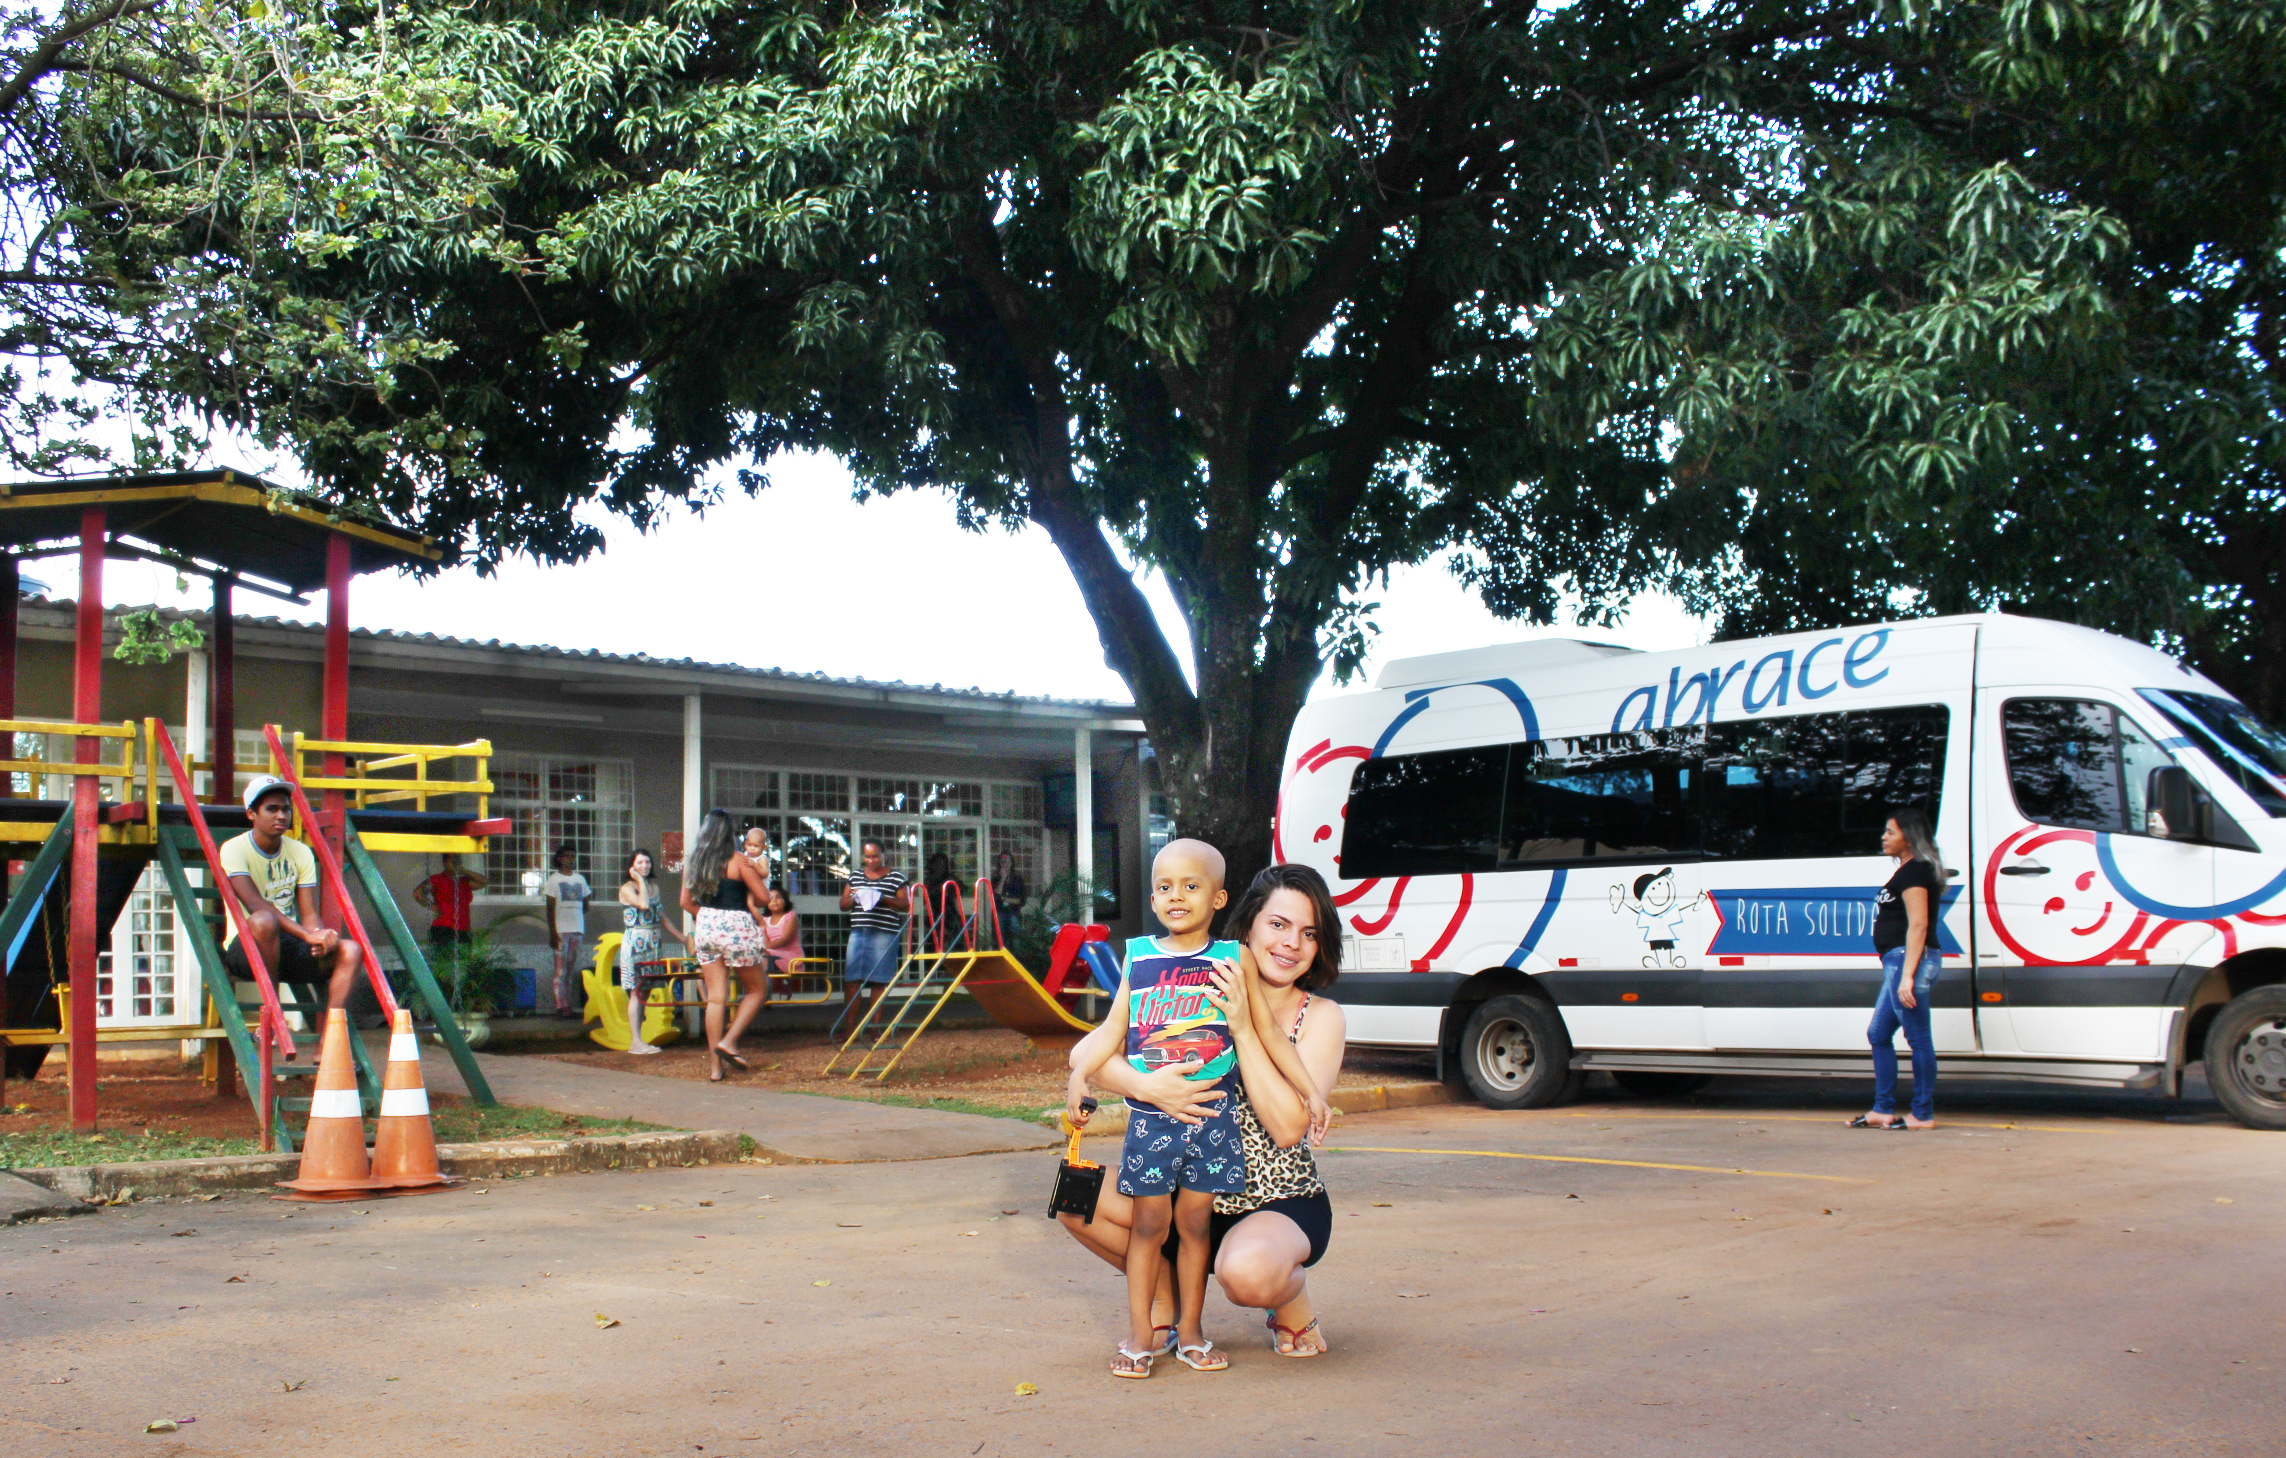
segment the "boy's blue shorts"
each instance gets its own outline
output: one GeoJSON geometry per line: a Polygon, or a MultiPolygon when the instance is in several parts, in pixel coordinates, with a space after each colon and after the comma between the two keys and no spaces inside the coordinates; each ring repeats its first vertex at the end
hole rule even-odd
{"type": "Polygon", "coordinates": [[[1241,1136],[1227,1097],[1203,1123],[1188,1126],[1167,1114],[1145,1106],[1131,1107],[1117,1188],[1129,1197],[1170,1195],[1178,1189],[1220,1194],[1241,1193],[1247,1182],[1241,1136]]]}

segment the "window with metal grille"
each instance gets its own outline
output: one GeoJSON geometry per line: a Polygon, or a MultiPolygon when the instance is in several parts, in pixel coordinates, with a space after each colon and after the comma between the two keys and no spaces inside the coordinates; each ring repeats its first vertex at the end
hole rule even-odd
{"type": "Polygon", "coordinates": [[[574,856],[574,870],[590,879],[616,879],[633,842],[632,761],[500,753],[491,762],[494,813],[512,820],[512,833],[492,838],[486,856],[486,870],[495,892],[516,893],[529,881],[532,895],[552,863],[554,848],[569,844],[574,856]]]}

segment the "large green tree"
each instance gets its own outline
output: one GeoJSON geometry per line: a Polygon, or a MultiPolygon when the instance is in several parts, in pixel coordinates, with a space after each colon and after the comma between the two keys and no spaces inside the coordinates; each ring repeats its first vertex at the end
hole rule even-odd
{"type": "Polygon", "coordinates": [[[2286,719],[2286,3],[2091,3],[1952,5],[1898,36],[1897,84],[1880,125],[1806,126],[1759,196],[1679,210],[1660,256],[1638,260],[1566,301],[1577,360],[1611,374],[1677,430],[1671,496],[1737,544],[1729,553],[1676,563],[1675,584],[1735,634],[1918,612],[2007,608],[2099,626],[2169,646],[2275,719],[2286,719]]]}
{"type": "Polygon", "coordinates": [[[958,0],[888,5],[677,0],[560,10],[505,6],[430,15],[424,53],[518,116],[517,176],[494,193],[532,257],[519,271],[412,258],[397,276],[455,352],[403,381],[397,403],[471,428],[468,464],[417,452],[311,451],[318,473],[489,555],[519,549],[573,556],[594,543],[577,510],[594,497],[634,514],[701,491],[710,467],[821,447],[849,462],[862,492],[949,490],[973,524],[1037,523],[1061,552],[1162,756],[1182,825],[1251,864],[1264,857],[1286,726],[1329,660],[1356,656],[1364,597],[1378,573],[1477,541],[1534,584],[1514,605],[1545,618],[1563,592],[1614,602],[1695,537],[1688,517],[1662,516],[1660,422],[1644,411],[1595,419],[1546,406],[1542,322],[1573,286],[1639,258],[1680,192],[1720,198],[1744,185],[1748,144],[1885,82],[1874,7],[1853,3],[1429,4],[958,0]],[[1163,634],[1136,580],[1145,567],[1166,575],[1189,642],[1163,634]]]}

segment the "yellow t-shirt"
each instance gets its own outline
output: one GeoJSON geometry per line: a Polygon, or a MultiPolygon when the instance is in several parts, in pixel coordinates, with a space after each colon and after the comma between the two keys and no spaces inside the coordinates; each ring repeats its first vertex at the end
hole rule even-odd
{"type": "MultiPolygon", "coordinates": [[[[283,839],[277,856],[264,855],[248,831],[223,843],[218,854],[224,876],[247,875],[263,895],[286,919],[299,921],[297,888],[318,886],[318,871],[314,854],[307,845],[290,837],[283,839]]],[[[235,920],[226,918],[228,929],[224,945],[232,944],[238,935],[235,920]]]]}

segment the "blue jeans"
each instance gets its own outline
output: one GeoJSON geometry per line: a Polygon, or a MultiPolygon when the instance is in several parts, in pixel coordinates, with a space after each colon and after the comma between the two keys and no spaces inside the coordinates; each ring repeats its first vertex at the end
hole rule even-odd
{"type": "Polygon", "coordinates": [[[1925,953],[1914,981],[1915,1007],[1905,1008],[1896,996],[1904,963],[1903,947],[1882,953],[1883,985],[1867,1034],[1875,1072],[1875,1092],[1871,1111],[1880,1114],[1894,1114],[1898,1065],[1892,1039],[1902,1027],[1910,1049],[1913,1086],[1911,1116],[1923,1120],[1933,1119],[1936,1064],[1930,1018],[1930,996],[1941,972],[1941,958],[1935,951],[1925,953]]]}
{"type": "Polygon", "coordinates": [[[886,983],[892,980],[900,964],[901,933],[870,929],[856,929],[850,933],[845,960],[845,982],[849,984],[886,983]]]}

